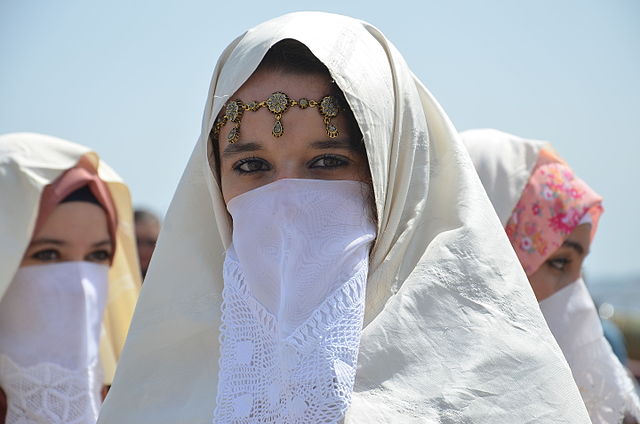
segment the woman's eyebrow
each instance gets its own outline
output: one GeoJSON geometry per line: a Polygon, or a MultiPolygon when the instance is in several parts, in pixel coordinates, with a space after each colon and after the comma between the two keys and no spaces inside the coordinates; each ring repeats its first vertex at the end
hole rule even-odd
{"type": "Polygon", "coordinates": [[[223,156],[229,156],[235,154],[244,152],[248,152],[262,150],[262,145],[254,142],[249,142],[245,143],[237,142],[238,143],[228,144],[223,151],[223,156]]]}
{"type": "Polygon", "coordinates": [[[30,244],[30,246],[36,246],[46,244],[60,245],[64,245],[68,243],[58,239],[46,238],[41,238],[39,239],[33,240],[30,244]]]}
{"type": "Polygon", "coordinates": [[[92,244],[92,248],[100,247],[105,246],[111,246],[111,244],[112,244],[110,239],[106,239],[92,244]]]}
{"type": "Polygon", "coordinates": [[[317,141],[311,144],[312,147],[318,149],[329,149],[336,148],[349,149],[353,149],[353,146],[350,140],[346,139],[341,140],[337,140],[317,141]]]}

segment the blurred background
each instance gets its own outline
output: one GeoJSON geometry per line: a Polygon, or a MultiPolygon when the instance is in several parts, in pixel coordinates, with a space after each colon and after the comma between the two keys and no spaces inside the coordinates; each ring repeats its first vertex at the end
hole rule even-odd
{"type": "MultiPolygon", "coordinates": [[[[245,30],[269,18],[297,10],[321,10],[359,17],[379,27],[404,55],[410,66],[439,100],[459,130],[490,126],[525,137],[549,140],[580,176],[604,197],[606,210],[586,265],[587,278],[596,299],[614,308],[611,318],[624,321],[640,315],[640,225],[640,165],[640,2],[633,0],[585,0],[512,2],[504,0],[394,1],[327,0],[320,2],[283,0],[275,2],[190,0],[172,1],[0,0],[0,132],[31,131],[54,135],[92,147],[123,177],[130,187],[135,204],[164,215],[200,130],[200,121],[210,79],[217,57],[226,45],[245,30]]],[[[640,323],[624,325],[635,330],[631,355],[640,358],[640,323]]]]}

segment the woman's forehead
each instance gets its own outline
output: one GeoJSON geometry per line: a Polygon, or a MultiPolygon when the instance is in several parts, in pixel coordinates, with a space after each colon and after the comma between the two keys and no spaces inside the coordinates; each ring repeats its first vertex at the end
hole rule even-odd
{"type": "Polygon", "coordinates": [[[55,230],[65,231],[69,228],[78,228],[83,226],[87,227],[96,228],[107,230],[107,215],[103,208],[93,203],[81,201],[74,201],[59,204],[55,207],[43,225],[41,232],[55,230]]]}
{"type": "Polygon", "coordinates": [[[266,100],[273,92],[282,92],[295,99],[303,98],[314,99],[318,100],[324,96],[331,94],[331,80],[328,75],[316,74],[309,74],[285,73],[278,71],[263,70],[255,73],[237,90],[231,98],[234,99],[239,99],[245,102],[266,100]]]}
{"type": "Polygon", "coordinates": [[[569,235],[564,241],[563,246],[570,247],[574,249],[581,254],[588,253],[591,242],[591,231],[592,225],[588,223],[584,223],[577,226],[569,235]]]}

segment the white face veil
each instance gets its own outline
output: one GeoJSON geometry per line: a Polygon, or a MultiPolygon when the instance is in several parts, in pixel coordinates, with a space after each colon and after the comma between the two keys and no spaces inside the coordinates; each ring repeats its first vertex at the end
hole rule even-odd
{"type": "Polygon", "coordinates": [[[96,421],[101,403],[102,375],[98,357],[101,325],[108,288],[108,265],[79,261],[20,267],[12,282],[0,300],[0,385],[7,396],[8,408],[6,420],[8,424],[33,424],[45,421],[52,424],[71,422],[81,424],[91,424],[96,421]]]}
{"type": "Polygon", "coordinates": [[[285,15],[257,26],[236,39],[222,54],[215,69],[204,114],[202,132],[172,202],[142,292],[115,381],[101,414],[100,423],[211,423],[217,388],[224,252],[231,242],[231,224],[216,180],[211,170],[209,133],[223,104],[251,75],[268,49],[281,39],[292,38],[304,43],[328,68],[337,85],[342,89],[364,136],[373,183],[378,219],[377,236],[370,259],[364,323],[352,402],[345,423],[473,422],[477,423],[520,422],[589,423],[588,417],[566,364],[541,315],[527,281],[451,123],[433,97],[413,75],[401,56],[377,29],[361,21],[331,14],[302,12],[285,15]]]}
{"type": "MultiPolygon", "coordinates": [[[[636,419],[640,419],[640,402],[634,391],[633,383],[612,351],[611,347],[604,337],[597,311],[584,282],[580,278],[540,302],[540,307],[549,326],[567,360],[593,423],[598,424],[621,422],[625,412],[633,414],[636,419]]],[[[542,141],[528,140],[496,130],[486,129],[464,131],[461,135],[486,190],[504,226],[510,218],[513,210],[518,202],[533,171],[542,148],[550,149],[550,144],[542,141]]],[[[580,223],[591,223],[591,215],[587,214],[580,223]]]]}
{"type": "Polygon", "coordinates": [[[246,422],[285,423],[336,423],[342,418],[350,403],[355,378],[364,311],[369,250],[375,237],[375,222],[369,215],[371,198],[368,185],[362,182],[309,179],[281,179],[234,197],[227,204],[234,223],[232,245],[227,249],[223,271],[224,281],[218,385],[214,423],[246,422]]]}

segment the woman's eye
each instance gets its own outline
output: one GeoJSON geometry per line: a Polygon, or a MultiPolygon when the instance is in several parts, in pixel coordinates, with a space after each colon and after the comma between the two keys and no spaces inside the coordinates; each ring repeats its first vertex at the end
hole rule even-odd
{"type": "Polygon", "coordinates": [[[87,254],[86,260],[90,262],[103,262],[107,261],[111,259],[111,254],[109,251],[105,250],[100,250],[92,252],[88,255],[87,254]]]}
{"type": "Polygon", "coordinates": [[[551,267],[560,271],[564,271],[567,266],[570,262],[570,260],[566,258],[554,258],[556,259],[551,259],[547,261],[547,264],[551,267]]]}
{"type": "Polygon", "coordinates": [[[60,254],[57,250],[53,249],[47,249],[39,251],[31,255],[31,258],[35,259],[39,261],[46,262],[55,261],[60,259],[60,254]]]}
{"type": "Polygon", "coordinates": [[[348,165],[349,161],[347,158],[341,156],[335,155],[324,155],[320,157],[313,160],[312,161],[309,166],[311,168],[334,168],[343,166],[348,165]]]}
{"type": "Polygon", "coordinates": [[[233,169],[237,172],[241,174],[245,174],[252,173],[260,171],[267,171],[271,169],[270,165],[265,161],[261,159],[257,158],[246,158],[240,160],[233,165],[233,169]]]}

